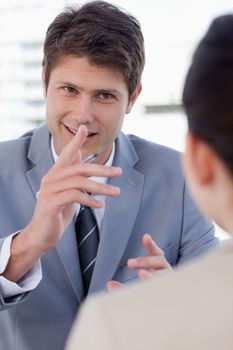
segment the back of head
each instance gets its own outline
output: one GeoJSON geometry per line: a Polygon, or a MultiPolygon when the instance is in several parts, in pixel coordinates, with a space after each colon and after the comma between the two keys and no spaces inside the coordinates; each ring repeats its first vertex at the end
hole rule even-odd
{"type": "Polygon", "coordinates": [[[113,5],[104,1],[93,1],[87,3],[80,7],[75,6],[69,7],[55,18],[48,28],[44,45],[44,56],[43,63],[45,70],[45,83],[47,88],[51,71],[61,57],[68,55],[73,55],[77,57],[86,57],[91,64],[107,67],[117,70],[122,73],[129,91],[129,97],[133,94],[140,82],[144,64],[144,42],[143,37],[139,23],[136,18],[113,5]]]}
{"type": "Polygon", "coordinates": [[[192,62],[187,75],[183,93],[183,102],[188,121],[189,130],[207,142],[211,146],[224,162],[233,175],[233,14],[228,14],[217,18],[213,21],[208,30],[195,51],[192,62]]]}

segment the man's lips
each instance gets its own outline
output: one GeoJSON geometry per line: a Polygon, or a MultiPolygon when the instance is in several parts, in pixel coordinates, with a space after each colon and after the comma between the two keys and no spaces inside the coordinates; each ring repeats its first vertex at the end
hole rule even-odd
{"type": "MultiPolygon", "coordinates": [[[[66,125],[64,125],[67,130],[74,135],[78,132],[78,130],[70,127],[66,125]]],[[[92,137],[96,135],[97,134],[96,132],[92,132],[88,131],[87,137],[92,137]]]]}

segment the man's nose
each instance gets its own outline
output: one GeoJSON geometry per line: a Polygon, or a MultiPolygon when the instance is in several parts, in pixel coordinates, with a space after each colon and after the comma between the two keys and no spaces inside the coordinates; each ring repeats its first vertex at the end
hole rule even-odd
{"type": "Polygon", "coordinates": [[[93,122],[94,118],[93,105],[92,107],[91,99],[87,97],[83,96],[78,99],[78,101],[76,101],[74,111],[75,115],[75,119],[77,120],[79,124],[88,124],[93,122]]]}

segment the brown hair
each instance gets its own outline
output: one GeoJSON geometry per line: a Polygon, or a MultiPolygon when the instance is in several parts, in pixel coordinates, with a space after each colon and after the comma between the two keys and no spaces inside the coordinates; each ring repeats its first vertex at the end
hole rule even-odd
{"type": "Polygon", "coordinates": [[[225,163],[233,176],[233,15],[229,14],[217,18],[213,21],[208,30],[195,51],[192,62],[187,75],[183,93],[183,102],[188,121],[189,130],[207,142],[212,147],[225,163]]]}
{"type": "Polygon", "coordinates": [[[44,44],[44,52],[43,65],[45,68],[45,83],[47,88],[49,81],[51,71],[61,57],[65,55],[73,55],[77,57],[87,57],[90,63],[95,65],[104,66],[115,69],[122,73],[129,92],[129,98],[131,97],[140,83],[145,60],[144,51],[144,43],[143,36],[139,22],[136,18],[113,5],[104,1],[92,1],[80,7],[75,6],[69,7],[55,18],[48,28],[44,44]]]}

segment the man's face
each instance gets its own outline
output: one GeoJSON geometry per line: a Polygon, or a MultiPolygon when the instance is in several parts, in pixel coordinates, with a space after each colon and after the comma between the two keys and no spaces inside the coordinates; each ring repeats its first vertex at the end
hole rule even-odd
{"type": "Polygon", "coordinates": [[[82,153],[83,158],[93,153],[97,153],[96,162],[104,164],[111,152],[113,143],[121,129],[125,113],[129,113],[136,98],[129,102],[129,97],[127,87],[122,74],[112,69],[89,64],[87,57],[79,58],[72,56],[65,56],[60,59],[51,72],[47,90],[45,91],[46,105],[46,118],[48,127],[53,137],[56,153],[59,154],[67,143],[73,138],[80,125],[85,125],[88,130],[88,137],[83,146],[82,153]]]}

